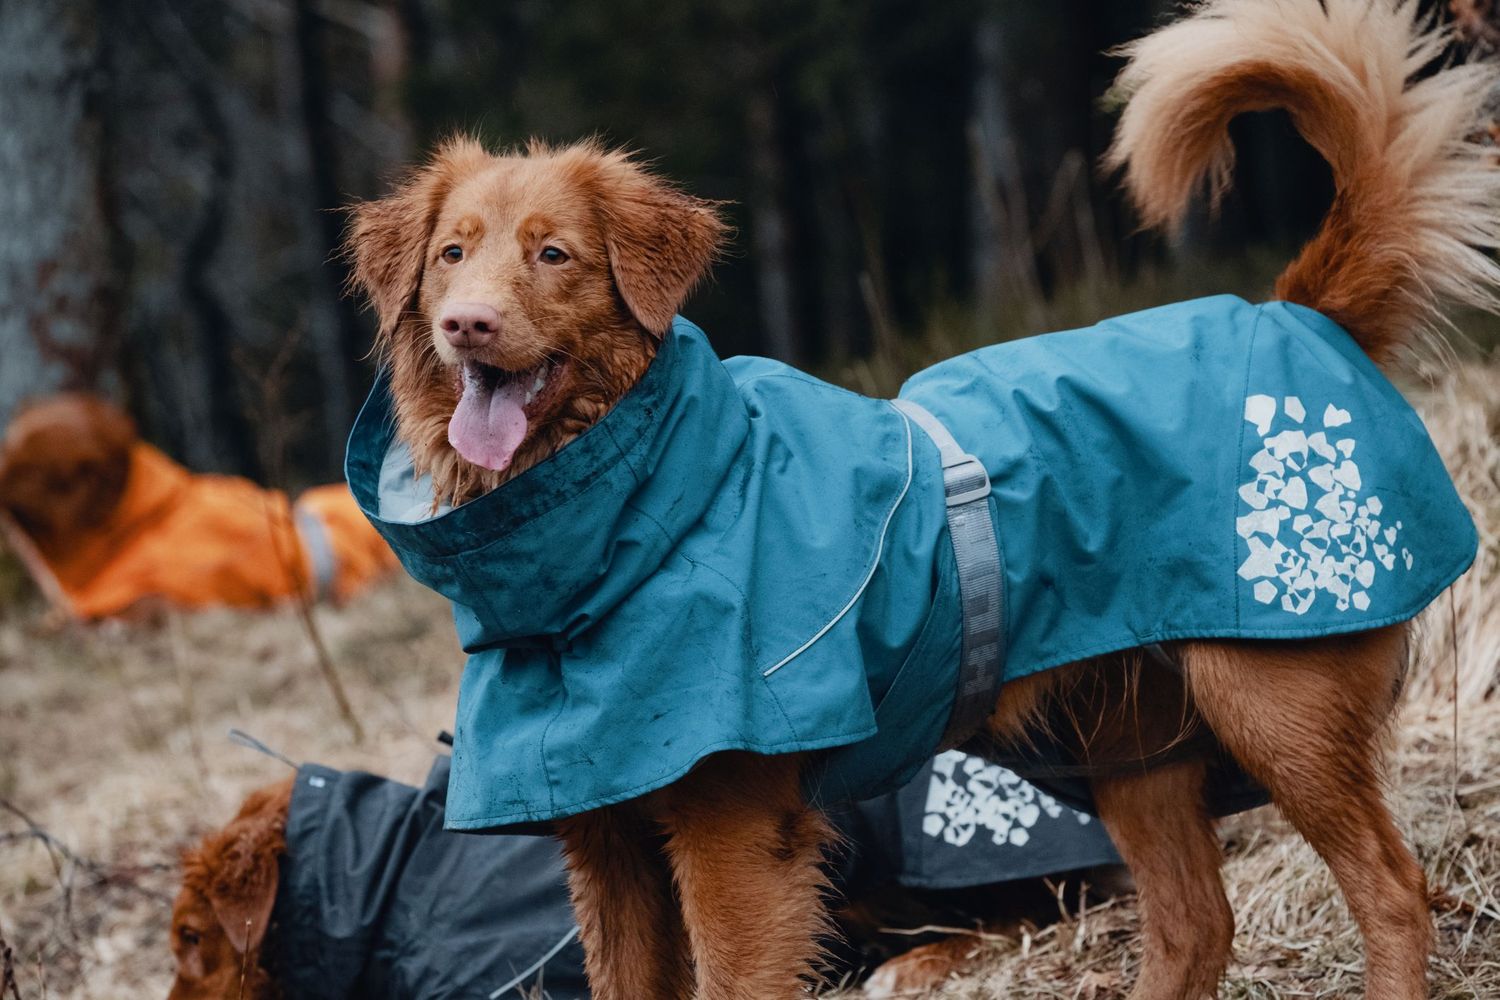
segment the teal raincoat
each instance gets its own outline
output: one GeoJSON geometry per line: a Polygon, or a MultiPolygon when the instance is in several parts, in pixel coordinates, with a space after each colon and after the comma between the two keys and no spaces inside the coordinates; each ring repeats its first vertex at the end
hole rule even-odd
{"type": "MultiPolygon", "coordinates": [[[[764,358],[717,359],[701,331],[679,318],[642,381],[599,423],[546,461],[465,506],[433,513],[431,483],[413,479],[409,453],[394,437],[387,382],[380,378],[352,433],[347,470],[356,499],[414,577],[450,599],[468,661],[460,688],[447,826],[473,830],[550,820],[639,796],[677,780],[708,753],[818,751],[808,784],[820,801],[866,797],[901,786],[935,753],[953,704],[960,644],[958,589],[937,447],[890,402],[861,397],[764,358]]],[[[1413,617],[1472,562],[1477,535],[1418,417],[1340,327],[1310,309],[1218,296],[1116,318],[1090,328],[999,345],[947,360],[914,376],[900,392],[935,415],[989,470],[991,510],[1004,562],[1005,679],[1111,651],[1186,637],[1299,638],[1367,629],[1413,617]]]]}

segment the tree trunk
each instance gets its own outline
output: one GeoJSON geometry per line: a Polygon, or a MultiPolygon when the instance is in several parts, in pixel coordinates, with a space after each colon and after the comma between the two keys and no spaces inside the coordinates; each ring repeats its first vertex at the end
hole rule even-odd
{"type": "Polygon", "coordinates": [[[198,467],[259,477],[263,471],[247,404],[242,394],[236,352],[241,345],[239,326],[210,273],[224,246],[228,228],[236,160],[232,131],[223,109],[215,67],[197,39],[175,10],[163,7],[153,22],[153,34],[161,53],[179,81],[198,128],[206,160],[200,197],[178,261],[178,278],[184,317],[197,342],[209,421],[208,427],[188,429],[189,452],[198,467]]]}
{"type": "Polygon", "coordinates": [[[969,216],[971,220],[970,260],[980,323],[989,326],[1004,307],[1018,304],[1005,301],[1008,296],[1021,297],[1023,306],[1032,306],[1041,295],[1029,232],[1029,220],[1014,124],[1007,102],[1005,80],[1007,38],[1004,9],[993,3],[979,18],[974,37],[976,63],[972,111],[968,131],[972,165],[969,216]]]}
{"type": "Polygon", "coordinates": [[[846,195],[847,139],[831,101],[824,99],[816,107],[816,124],[812,135],[813,175],[819,263],[818,282],[822,338],[827,357],[840,362],[858,356],[868,339],[859,334],[862,317],[859,284],[860,266],[859,235],[853,221],[850,200],[846,195]]]}
{"type": "Polygon", "coordinates": [[[760,316],[766,350],[769,355],[790,364],[800,356],[793,299],[794,289],[790,257],[791,222],[785,201],[785,164],[777,127],[774,92],[767,86],[761,86],[746,97],[747,132],[751,148],[751,196],[748,204],[760,316]]]}
{"type": "Polygon", "coordinates": [[[0,423],[5,422],[22,399],[66,388],[96,388],[113,367],[118,318],[117,285],[112,272],[104,177],[101,98],[105,87],[99,11],[95,4],[64,0],[29,0],[0,4],[0,179],[0,334],[0,423]]]}
{"type": "Polygon", "coordinates": [[[358,360],[367,351],[366,333],[353,302],[342,294],[348,278],[348,266],[335,254],[342,236],[344,199],[340,187],[340,167],[335,153],[340,147],[333,134],[329,113],[330,90],[326,52],[326,23],[313,0],[296,0],[294,7],[294,35],[300,79],[300,107],[314,211],[319,222],[314,230],[323,264],[310,311],[312,343],[325,394],[322,409],[330,463],[335,469],[341,466],[344,441],[357,404],[353,387],[363,380],[358,360]]]}

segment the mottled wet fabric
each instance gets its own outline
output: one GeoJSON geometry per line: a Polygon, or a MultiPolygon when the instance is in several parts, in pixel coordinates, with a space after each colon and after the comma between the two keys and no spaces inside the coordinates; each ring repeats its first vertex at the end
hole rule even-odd
{"type": "MultiPolygon", "coordinates": [[[[434,514],[430,486],[413,477],[407,452],[394,438],[387,384],[380,379],[352,435],[347,469],[356,499],[414,576],[451,599],[468,662],[461,685],[448,825],[480,830],[573,814],[663,787],[716,750],[819,751],[808,781],[816,801],[863,798],[901,786],[935,752],[952,704],[961,624],[937,449],[888,402],[860,397],[763,358],[717,359],[700,330],[678,319],[645,377],[601,422],[544,462],[468,505],[434,514]]],[[[932,413],[986,466],[1004,567],[1007,679],[1097,654],[1183,637],[1316,637],[1410,618],[1472,561],[1476,534],[1418,417],[1343,331],[1318,313],[1278,302],[1257,307],[1228,296],[1183,303],[966,354],[918,373],[900,392],[932,413]]]]}
{"type": "Polygon", "coordinates": [[[559,846],[552,839],[529,837],[473,837],[442,830],[449,760],[440,756],[421,789],[362,772],[342,772],[314,764],[300,767],[288,814],[287,841],[266,956],[286,1000],[486,1000],[500,988],[516,983],[501,995],[518,1000],[540,986],[552,1000],[584,1000],[588,995],[559,846]]]}
{"type": "MultiPolygon", "coordinates": [[[[287,843],[266,955],[287,1000],[484,1000],[500,989],[500,1000],[542,996],[555,1000],[586,1000],[588,993],[559,843],[551,838],[516,835],[477,836],[442,830],[449,761],[439,756],[422,788],[310,763],[299,769],[288,816],[287,843]]],[[[1051,874],[1118,860],[1102,825],[981,757],[954,751],[927,763],[912,782],[898,792],[833,811],[843,844],[830,875],[838,892],[852,898],[896,884],[919,889],[956,889],[1051,874]]]]}
{"type": "Polygon", "coordinates": [[[937,544],[946,531],[937,451],[888,402],[855,395],[763,358],[719,361],[700,330],[679,319],[643,380],[599,423],[547,460],[483,498],[430,518],[431,491],[412,481],[403,448],[393,445],[387,391],[382,380],[356,426],[348,464],[355,495],[413,575],[452,599],[460,639],[470,656],[460,689],[448,823],[451,827],[482,829],[564,816],[641,794],[674,781],[706,754],[730,748],[772,753],[845,747],[880,761],[843,771],[860,779],[830,791],[821,775],[809,779],[829,799],[863,797],[900,785],[930,756],[950,710],[960,629],[951,546],[937,544]],[[906,688],[948,692],[937,699],[887,696],[906,688]]]}
{"type": "Polygon", "coordinates": [[[1478,536],[1417,414],[1341,328],[1315,311],[1285,303],[1253,304],[1221,295],[1114,318],[1093,327],[986,348],[939,364],[914,376],[902,389],[946,423],[990,471],[998,530],[1006,556],[1010,678],[1133,645],[1203,637],[1297,638],[1361,630],[1406,619],[1422,609],[1471,563],[1478,536]]]}

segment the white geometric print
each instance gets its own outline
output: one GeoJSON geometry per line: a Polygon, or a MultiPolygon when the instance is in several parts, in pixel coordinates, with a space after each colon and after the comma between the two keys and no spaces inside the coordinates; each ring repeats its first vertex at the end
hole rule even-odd
{"type": "Polygon", "coordinates": [[[948,750],[935,757],[924,813],[923,829],[926,834],[960,847],[967,845],[981,827],[990,831],[994,844],[1022,847],[1030,840],[1029,828],[1035,826],[1043,814],[1055,819],[1065,813],[1072,815],[1080,825],[1091,823],[1091,817],[1067,808],[1005,768],[956,750],[948,750]]]}
{"type": "MultiPolygon", "coordinates": [[[[1392,570],[1397,563],[1396,542],[1403,523],[1381,524],[1384,505],[1378,496],[1364,494],[1359,467],[1353,458],[1357,441],[1341,432],[1331,441],[1328,432],[1354,422],[1351,413],[1330,403],[1322,411],[1322,429],[1309,434],[1302,426],[1309,414],[1298,396],[1281,399],[1256,393],[1245,399],[1244,417],[1262,439],[1262,448],[1248,460],[1255,476],[1239,486],[1238,494],[1249,510],[1235,519],[1237,532],[1247,545],[1247,554],[1237,573],[1244,581],[1256,581],[1251,592],[1259,603],[1270,604],[1279,598],[1281,609],[1299,615],[1307,613],[1321,592],[1329,594],[1338,611],[1365,610],[1371,605],[1368,591],[1378,574],[1392,570]]],[[[1403,568],[1410,570],[1414,558],[1407,548],[1399,548],[1403,568]]]]}

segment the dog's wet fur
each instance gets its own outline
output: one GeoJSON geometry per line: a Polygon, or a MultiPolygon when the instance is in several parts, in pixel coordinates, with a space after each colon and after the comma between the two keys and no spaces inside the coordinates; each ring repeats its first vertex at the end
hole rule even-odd
{"type": "Polygon", "coordinates": [[[399,435],[411,446],[416,471],[433,474],[440,499],[457,504],[489,491],[550,455],[603,416],[645,372],[679,305],[708,271],[729,231],[715,204],[684,193],[646,172],[625,154],[591,143],[553,149],[534,142],[523,155],[492,156],[471,138],[450,139],[390,197],[355,206],[348,241],[355,283],[366,292],[377,314],[380,350],[389,363],[399,435]],[[448,428],[457,403],[462,365],[467,361],[514,374],[548,365],[549,387],[528,410],[529,432],[507,468],[495,471],[465,460],[448,443],[448,428]],[[448,343],[436,324],[446,303],[478,302],[499,314],[500,335],[484,347],[463,350],[448,343]],[[557,251],[562,260],[543,259],[543,251],[557,251]],[[455,247],[461,256],[456,262],[444,256],[455,247]]]}
{"type": "MultiPolygon", "coordinates": [[[[391,367],[399,434],[447,501],[464,502],[549,456],[607,412],[647,367],[673,313],[710,266],[727,232],[715,205],[685,195],[626,156],[591,144],[492,156],[470,139],[450,141],[389,198],[355,206],[348,244],[356,282],[378,312],[382,350],[391,367]],[[527,413],[526,436],[504,470],[468,463],[446,440],[462,365],[473,360],[511,372],[553,363],[564,375],[527,413]],[[500,318],[495,341],[469,354],[444,341],[437,319],[452,301],[487,304],[500,318]]],[[[1282,107],[1332,167],[1337,193],[1324,226],[1277,282],[1276,295],[1332,317],[1378,362],[1390,361],[1448,300],[1493,309],[1497,269],[1482,253],[1500,237],[1496,169],[1467,137],[1496,74],[1489,65],[1454,66],[1417,80],[1447,41],[1395,0],[1214,0],[1129,48],[1117,91],[1127,101],[1109,159],[1149,225],[1177,224],[1204,178],[1217,194],[1231,174],[1227,123],[1239,113],[1282,107]]],[[[833,832],[800,791],[801,757],[728,753],[711,756],[678,783],[635,800],[560,821],[593,992],[601,1000],[686,997],[755,1000],[800,996],[827,924],[821,863],[833,832]]],[[[1432,935],[1422,872],[1398,833],[1380,792],[1379,747],[1406,665],[1406,624],[1349,636],[1297,642],[1181,642],[1171,650],[1186,679],[1191,719],[1204,723],[1331,867],[1366,941],[1366,996],[1386,1000],[1423,998],[1432,935]]],[[[1157,769],[1098,778],[1093,789],[1102,818],[1138,882],[1144,941],[1134,1000],[1193,1000],[1213,994],[1228,959],[1234,923],[1218,872],[1221,851],[1202,796],[1206,761],[1188,758],[1157,769]]],[[[1175,738],[1185,722],[1180,706],[1153,711],[1154,666],[1143,666],[1137,710],[1082,705],[1100,757],[1175,738]]],[[[988,728],[1000,740],[1022,739],[1048,700],[1077,689],[1080,673],[1127,670],[1130,653],[1058,669],[1005,687],[988,728]]]]}
{"type": "Polygon", "coordinates": [[[286,850],[285,831],[294,781],[293,777],[250,794],[231,823],[207,836],[183,856],[183,880],[173,907],[169,939],[177,970],[168,1000],[272,1000],[280,995],[275,983],[259,959],[276,898],[281,860],[286,850]]]}

